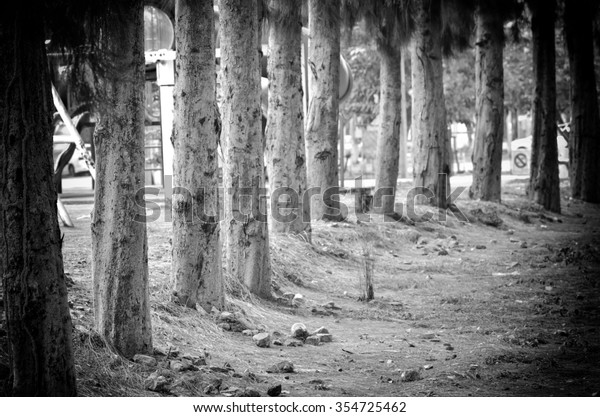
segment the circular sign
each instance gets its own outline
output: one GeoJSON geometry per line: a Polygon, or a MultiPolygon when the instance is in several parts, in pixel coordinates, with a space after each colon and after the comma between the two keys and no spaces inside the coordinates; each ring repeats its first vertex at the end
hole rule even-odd
{"type": "Polygon", "coordinates": [[[152,6],[144,6],[144,43],[145,51],[156,51],[162,49],[172,49],[174,40],[174,27],[168,15],[164,12],[152,6]]]}
{"type": "Polygon", "coordinates": [[[526,155],[522,153],[517,153],[519,154],[516,154],[513,161],[514,161],[514,165],[518,168],[523,168],[527,166],[527,155],[526,155]]]}

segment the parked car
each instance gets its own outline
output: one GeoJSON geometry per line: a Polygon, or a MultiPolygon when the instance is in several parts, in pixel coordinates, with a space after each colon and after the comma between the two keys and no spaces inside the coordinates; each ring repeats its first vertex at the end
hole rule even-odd
{"type": "MultiPolygon", "coordinates": [[[[532,141],[532,136],[527,136],[527,137],[514,140],[511,145],[512,158],[513,158],[512,164],[518,168],[524,168],[528,166],[531,153],[532,141]]],[[[568,144],[564,137],[558,134],[557,139],[559,164],[567,165],[569,161],[569,157],[568,144]]]]}
{"type": "MultiPolygon", "coordinates": [[[[53,139],[53,159],[55,163],[62,152],[74,141],[68,132],[64,124],[60,123],[55,129],[53,139]]],[[[87,173],[88,171],[87,166],[83,158],[76,149],[72,157],[69,162],[65,167],[62,174],[64,175],[74,176],[80,173],[87,173]]],[[[85,144],[88,149],[90,149],[90,144],[85,144]]]]}

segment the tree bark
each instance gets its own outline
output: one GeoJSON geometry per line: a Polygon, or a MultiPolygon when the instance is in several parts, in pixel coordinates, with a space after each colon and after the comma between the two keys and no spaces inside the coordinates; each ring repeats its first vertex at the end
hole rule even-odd
{"type": "Polygon", "coordinates": [[[411,69],[413,96],[412,109],[413,167],[413,181],[415,187],[422,187],[430,192],[429,203],[442,208],[446,208],[446,193],[449,188],[449,156],[447,150],[447,137],[446,114],[443,87],[443,66],[441,42],[441,20],[439,6],[436,1],[428,0],[416,0],[414,14],[415,24],[415,30],[411,55],[411,69]],[[441,174],[445,174],[446,182],[440,182],[441,174]]]}
{"type": "Polygon", "coordinates": [[[17,2],[0,16],[0,46],[3,56],[0,66],[0,123],[2,130],[0,137],[0,270],[8,336],[12,396],[76,396],[76,385],[72,346],[72,326],[68,304],[61,248],[62,244],[57,215],[57,195],[53,182],[51,86],[45,49],[44,21],[41,9],[17,2]]]}
{"type": "Polygon", "coordinates": [[[260,76],[257,46],[258,40],[257,4],[256,0],[220,0],[221,79],[223,92],[222,113],[223,124],[222,139],[225,160],[223,181],[228,193],[225,199],[225,219],[224,244],[227,271],[232,279],[245,285],[253,293],[262,297],[271,297],[271,275],[266,208],[264,186],[263,140],[260,101],[260,76]]]}
{"type": "Polygon", "coordinates": [[[531,161],[530,168],[530,198],[549,210],[560,214],[560,197],[557,140],[556,95],[555,42],[555,9],[556,5],[554,0],[530,0],[528,4],[532,14],[532,39],[534,78],[533,125],[531,161]]]}
{"type": "Polygon", "coordinates": [[[212,0],[177,0],[175,8],[177,59],[174,98],[175,103],[173,135],[174,155],[174,190],[172,202],[173,241],[172,260],[173,300],[178,303],[193,308],[198,304],[206,311],[211,311],[212,307],[223,309],[224,297],[219,220],[219,206],[217,152],[220,129],[220,122],[216,108],[215,50],[213,41],[214,17],[212,0]]]}
{"type": "Polygon", "coordinates": [[[385,215],[392,216],[394,212],[395,195],[399,169],[400,149],[401,96],[400,52],[396,46],[388,45],[379,45],[378,50],[381,64],[380,71],[380,123],[377,141],[376,166],[376,190],[373,203],[374,207],[385,215]]]}
{"type": "Polygon", "coordinates": [[[340,51],[340,0],[323,1],[319,0],[309,0],[309,45],[308,49],[309,65],[309,105],[306,126],[307,175],[309,188],[319,187],[322,198],[315,197],[311,199],[311,218],[316,219],[341,220],[343,215],[340,210],[339,200],[332,197],[338,193],[339,185],[338,162],[339,81],[340,51]]]}
{"type": "Polygon", "coordinates": [[[310,205],[303,205],[302,197],[307,188],[306,159],[304,136],[304,120],[302,104],[303,97],[300,53],[301,49],[301,11],[299,0],[271,0],[269,5],[271,12],[269,20],[269,52],[268,63],[269,85],[269,114],[266,130],[266,158],[271,197],[272,212],[278,214],[269,218],[270,231],[278,233],[301,233],[310,238],[311,229],[310,218],[310,205]]]}
{"type": "Polygon", "coordinates": [[[572,120],[571,125],[571,141],[569,150],[570,162],[570,176],[572,197],[595,203],[600,202],[600,163],[600,123],[594,66],[593,36],[592,36],[593,2],[588,0],[569,0],[565,2],[564,23],[569,60],[572,120]]]}
{"type": "Polygon", "coordinates": [[[142,202],[137,201],[145,186],[144,119],[144,72],[143,1],[132,0],[119,6],[122,13],[116,22],[106,26],[102,32],[101,49],[109,59],[109,66],[99,82],[102,99],[100,107],[100,121],[96,128],[94,138],[96,150],[97,176],[92,225],[92,241],[95,323],[98,332],[108,344],[125,357],[131,357],[137,353],[152,353],[152,340],[149,301],[145,210],[142,202]]]}
{"type": "Polygon", "coordinates": [[[400,178],[407,178],[408,173],[407,162],[407,150],[408,124],[408,118],[406,96],[406,62],[408,50],[404,47],[401,47],[400,56],[400,73],[401,101],[400,142],[399,150],[400,154],[399,171],[400,178]]]}
{"type": "Polygon", "coordinates": [[[476,105],[477,119],[473,157],[473,181],[469,193],[471,198],[489,201],[501,201],[501,180],[502,150],[504,123],[503,38],[503,21],[491,11],[481,6],[477,9],[476,18],[477,29],[476,38],[476,105]]]}

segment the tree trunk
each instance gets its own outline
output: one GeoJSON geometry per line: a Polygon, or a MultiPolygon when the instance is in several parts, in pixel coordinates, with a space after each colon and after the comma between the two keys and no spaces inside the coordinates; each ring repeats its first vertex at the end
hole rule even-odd
{"type": "Polygon", "coordinates": [[[269,51],[268,63],[269,85],[269,114],[266,131],[266,153],[267,169],[271,194],[272,213],[277,214],[270,217],[270,230],[277,233],[303,233],[310,237],[310,205],[302,205],[302,198],[307,186],[302,98],[303,97],[300,53],[301,49],[301,27],[300,5],[297,0],[271,0],[269,5],[271,12],[269,20],[269,51]]]}
{"type": "Polygon", "coordinates": [[[593,8],[590,1],[574,0],[567,0],[565,4],[564,21],[569,61],[572,118],[571,127],[571,141],[569,150],[570,160],[570,176],[572,197],[595,203],[600,202],[600,163],[600,123],[594,66],[594,57],[592,31],[593,8]]]}
{"type": "Polygon", "coordinates": [[[222,112],[223,126],[222,139],[225,159],[223,181],[228,193],[225,199],[225,253],[227,270],[232,279],[247,286],[251,292],[262,297],[270,297],[271,276],[266,207],[264,184],[263,138],[261,121],[259,56],[257,50],[257,0],[220,0],[221,75],[223,94],[222,112]]]}
{"type": "Polygon", "coordinates": [[[510,116],[511,122],[511,142],[519,138],[519,126],[518,119],[519,115],[517,107],[513,107],[511,110],[510,116]]]}
{"type": "Polygon", "coordinates": [[[373,203],[374,207],[383,214],[390,216],[394,214],[394,209],[396,186],[398,177],[400,149],[401,97],[400,52],[396,46],[386,45],[379,45],[378,50],[381,64],[380,71],[380,84],[381,88],[380,99],[380,123],[377,140],[376,173],[376,190],[373,203]]]}
{"type": "Polygon", "coordinates": [[[173,134],[174,156],[174,190],[172,202],[173,241],[172,260],[173,300],[180,304],[195,308],[197,303],[208,312],[213,306],[222,310],[224,303],[224,294],[219,223],[218,162],[217,150],[220,128],[216,106],[215,51],[213,41],[214,17],[212,0],[178,0],[175,7],[176,41],[178,54],[174,97],[175,105],[173,134]]]}
{"type": "Polygon", "coordinates": [[[501,201],[501,193],[502,147],[503,142],[504,116],[503,48],[503,21],[492,12],[481,7],[476,12],[477,31],[476,36],[476,105],[477,119],[473,157],[473,181],[469,193],[471,198],[489,201],[501,201]]]}
{"type": "Polygon", "coordinates": [[[449,188],[449,156],[447,150],[447,137],[446,114],[443,87],[443,66],[441,42],[441,20],[439,6],[434,0],[416,0],[414,13],[415,25],[411,61],[411,68],[413,96],[412,111],[413,165],[414,187],[422,187],[428,191],[430,204],[445,208],[446,204],[446,193],[449,188]],[[440,174],[446,174],[446,182],[440,182],[440,174]]]}
{"type": "Polygon", "coordinates": [[[4,309],[8,334],[8,348],[13,396],[76,396],[76,385],[72,346],[72,326],[68,304],[61,248],[62,243],[57,216],[57,196],[53,182],[51,86],[46,55],[43,16],[40,9],[29,8],[18,3],[0,16],[0,47],[3,53],[3,59],[0,64],[0,124],[4,128],[0,140],[0,254],[0,274],[2,281],[4,309]]]}
{"type": "Polygon", "coordinates": [[[122,13],[118,21],[106,26],[102,34],[101,49],[110,58],[110,65],[100,81],[99,87],[103,95],[100,110],[100,121],[96,128],[94,138],[96,149],[97,177],[92,225],[92,241],[95,323],[98,332],[108,344],[125,357],[131,357],[137,353],[152,353],[152,344],[149,302],[145,208],[138,198],[145,186],[144,157],[144,74],[143,1],[133,0],[119,6],[122,13]]]}
{"type": "Polygon", "coordinates": [[[531,154],[529,193],[531,199],[549,210],[560,214],[560,197],[557,142],[556,93],[555,48],[555,0],[529,0],[529,5],[532,15],[532,39],[534,78],[535,88],[533,106],[533,128],[531,154]]]}
{"type": "Polygon", "coordinates": [[[320,187],[320,194],[311,199],[311,218],[318,219],[340,220],[343,218],[340,208],[339,200],[332,197],[338,193],[339,185],[338,162],[339,81],[340,49],[340,0],[323,1],[319,0],[309,0],[309,45],[308,49],[309,65],[309,107],[307,116],[306,131],[307,173],[309,188],[320,187]]]}
{"type": "Polygon", "coordinates": [[[399,170],[399,174],[401,178],[407,178],[408,173],[407,162],[407,150],[408,124],[406,93],[406,65],[407,51],[405,47],[401,47],[400,56],[400,71],[401,103],[400,140],[399,151],[400,155],[399,170]]]}

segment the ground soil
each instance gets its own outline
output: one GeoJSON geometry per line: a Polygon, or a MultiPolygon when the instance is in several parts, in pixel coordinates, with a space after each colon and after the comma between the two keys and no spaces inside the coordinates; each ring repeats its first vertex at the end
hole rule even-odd
{"type": "MultiPolygon", "coordinates": [[[[207,365],[188,372],[167,371],[169,358],[157,355],[159,372],[170,382],[162,392],[148,391],[143,383],[158,367],[135,364],[110,352],[93,334],[91,279],[90,202],[74,201],[67,206],[76,228],[63,230],[65,270],[73,284],[70,288],[79,391],[81,395],[200,395],[223,396],[240,395],[252,389],[265,396],[268,388],[281,383],[283,396],[597,396],[600,389],[600,207],[563,197],[561,215],[546,212],[528,202],[525,195],[526,179],[505,183],[502,204],[475,202],[462,197],[456,204],[469,221],[460,221],[450,213],[445,220],[435,217],[422,222],[361,221],[352,215],[343,223],[315,222],[311,243],[294,236],[271,236],[274,294],[279,297],[286,293],[302,294],[305,302],[295,307],[284,299],[265,301],[237,293],[229,296],[227,310],[245,318],[255,328],[271,331],[273,339],[287,340],[293,323],[304,323],[310,331],[324,325],[334,337],[332,342],[319,345],[257,347],[251,337],[219,328],[215,315],[176,306],[169,302],[170,249],[170,224],[162,219],[148,225],[150,283],[154,344],[160,351],[207,356],[207,365]],[[368,265],[373,265],[374,300],[361,301],[363,291],[360,283],[368,265]],[[266,373],[268,368],[284,360],[292,362],[295,372],[286,374],[266,373]]],[[[567,183],[563,183],[562,196],[568,196],[567,183]]],[[[421,215],[431,209],[419,207],[421,215]]],[[[343,200],[351,207],[353,198],[343,200]]]]}

